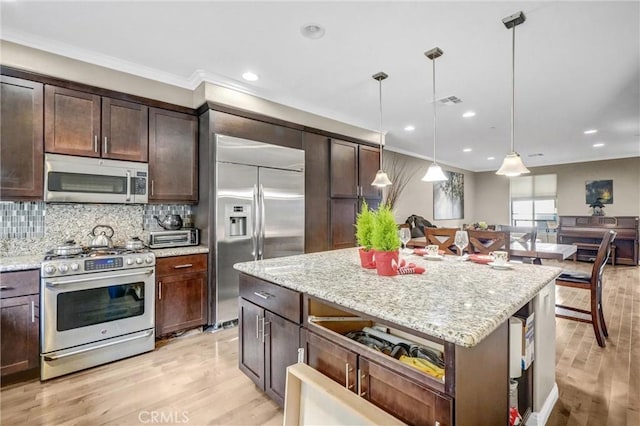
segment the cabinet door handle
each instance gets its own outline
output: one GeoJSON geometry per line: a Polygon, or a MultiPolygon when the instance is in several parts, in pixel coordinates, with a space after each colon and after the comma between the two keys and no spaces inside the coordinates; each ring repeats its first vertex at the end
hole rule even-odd
{"type": "Polygon", "coordinates": [[[362,383],[366,378],[366,376],[362,374],[360,369],[357,370],[358,378],[358,384],[357,391],[359,396],[364,397],[366,396],[366,391],[364,392],[362,392],[362,383]]]}
{"type": "Polygon", "coordinates": [[[184,264],[182,265],[178,265],[174,266],[174,269],[179,269],[192,267],[194,265],[192,264],[184,264]]]}
{"type": "Polygon", "coordinates": [[[11,290],[14,288],[10,286],[1,285],[3,286],[0,286],[0,290],[11,290]]]}
{"type": "Polygon", "coordinates": [[[98,136],[96,135],[94,135],[94,152],[98,153],[98,136]]]}
{"type": "Polygon", "coordinates": [[[162,298],[162,283],[163,282],[159,281],[159,292],[158,297],[160,301],[162,298]]]}
{"type": "Polygon", "coordinates": [[[33,301],[31,301],[31,322],[34,323],[35,323],[35,302],[33,301]]]}
{"type": "Polygon", "coordinates": [[[151,180],[151,195],[154,195],[154,180],[151,180]]]}
{"type": "Polygon", "coordinates": [[[349,390],[353,389],[353,385],[349,383],[349,373],[354,370],[351,368],[349,363],[345,363],[345,388],[349,389],[349,390]]]}
{"type": "Polygon", "coordinates": [[[105,154],[108,153],[108,139],[106,135],[104,138],[104,152],[105,154]]]}
{"type": "Polygon", "coordinates": [[[260,328],[259,323],[259,314],[256,314],[256,340],[259,340],[259,332],[260,328]]]}
{"type": "Polygon", "coordinates": [[[265,337],[270,335],[270,333],[268,334],[266,334],[266,326],[269,325],[270,327],[271,322],[266,322],[266,318],[263,318],[262,327],[262,342],[264,345],[265,341],[265,337]]]}

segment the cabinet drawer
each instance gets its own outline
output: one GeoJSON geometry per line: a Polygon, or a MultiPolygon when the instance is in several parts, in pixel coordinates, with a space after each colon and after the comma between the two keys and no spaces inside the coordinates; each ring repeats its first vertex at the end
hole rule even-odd
{"type": "Polygon", "coordinates": [[[297,324],[301,324],[301,313],[302,297],[301,293],[273,284],[245,274],[240,274],[240,297],[250,301],[260,306],[297,324]]]}
{"type": "Polygon", "coordinates": [[[39,270],[27,270],[29,271],[8,272],[0,274],[0,298],[4,299],[7,298],[35,294],[39,293],[39,270]]]}
{"type": "Polygon", "coordinates": [[[156,276],[160,276],[174,274],[181,274],[207,271],[207,254],[196,254],[194,255],[187,255],[164,258],[158,258],[156,262],[156,276]]]}

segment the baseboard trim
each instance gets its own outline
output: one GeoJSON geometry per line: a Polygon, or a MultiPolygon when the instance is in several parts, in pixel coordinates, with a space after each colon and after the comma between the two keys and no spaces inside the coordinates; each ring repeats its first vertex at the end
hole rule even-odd
{"type": "Polygon", "coordinates": [[[532,412],[528,419],[527,418],[526,426],[544,426],[548,420],[550,416],[554,406],[557,401],[559,397],[559,393],[558,388],[556,383],[554,383],[553,387],[549,393],[540,411],[538,412],[532,412]]]}

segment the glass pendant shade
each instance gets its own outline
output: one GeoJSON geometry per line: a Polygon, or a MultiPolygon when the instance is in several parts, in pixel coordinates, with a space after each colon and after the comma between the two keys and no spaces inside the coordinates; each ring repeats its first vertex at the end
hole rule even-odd
{"type": "Polygon", "coordinates": [[[437,104],[436,97],[436,81],[435,76],[436,72],[435,63],[435,59],[442,56],[443,52],[440,48],[436,47],[424,53],[426,57],[432,60],[433,71],[432,75],[433,83],[432,87],[433,89],[433,163],[428,168],[426,174],[422,177],[422,181],[429,182],[447,181],[448,179],[441,167],[437,164],[436,155],[436,108],[437,104]]]}
{"type": "Polygon", "coordinates": [[[509,177],[513,177],[518,176],[522,174],[530,173],[522,161],[520,156],[517,152],[513,152],[508,154],[503,161],[502,165],[496,173],[498,175],[504,175],[509,177]]]}
{"type": "Polygon", "coordinates": [[[512,97],[511,102],[511,152],[507,154],[501,166],[496,173],[498,175],[504,175],[510,177],[516,177],[530,172],[524,164],[520,156],[514,149],[515,129],[515,31],[517,26],[523,23],[526,19],[525,15],[521,11],[502,20],[506,28],[512,30],[512,82],[511,93],[512,97]]]}
{"type": "Polygon", "coordinates": [[[422,181],[429,182],[433,182],[444,181],[448,180],[447,176],[444,173],[442,169],[438,164],[434,162],[429,167],[422,179],[422,181]]]}
{"type": "Polygon", "coordinates": [[[392,183],[385,172],[383,170],[379,170],[376,174],[374,181],[370,184],[373,186],[380,187],[385,187],[392,184],[392,183]]]}
{"type": "Polygon", "coordinates": [[[386,79],[389,76],[383,72],[378,72],[372,76],[379,84],[379,103],[380,121],[379,136],[380,156],[379,154],[380,167],[371,185],[373,186],[382,188],[387,186],[392,185],[392,183],[387,174],[383,170],[383,150],[382,115],[382,80],[386,79]]]}

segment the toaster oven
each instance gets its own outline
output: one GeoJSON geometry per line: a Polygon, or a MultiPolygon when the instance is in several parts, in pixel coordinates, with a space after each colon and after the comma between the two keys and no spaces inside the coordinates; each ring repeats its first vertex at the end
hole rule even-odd
{"type": "Polygon", "coordinates": [[[199,230],[195,228],[190,228],[186,229],[174,230],[152,231],[149,235],[149,248],[166,248],[188,246],[195,246],[199,244],[199,230]]]}

